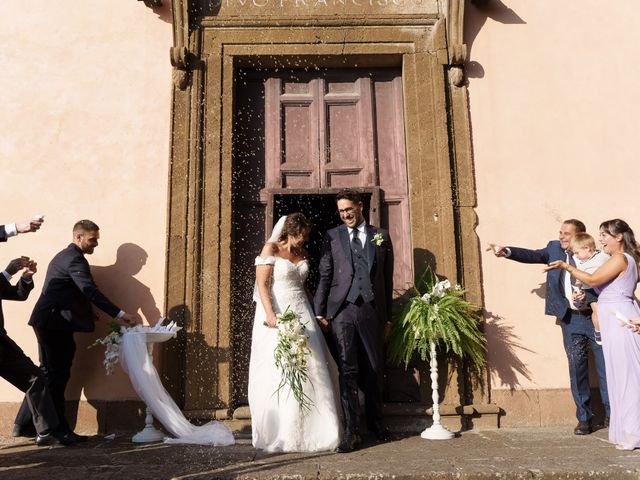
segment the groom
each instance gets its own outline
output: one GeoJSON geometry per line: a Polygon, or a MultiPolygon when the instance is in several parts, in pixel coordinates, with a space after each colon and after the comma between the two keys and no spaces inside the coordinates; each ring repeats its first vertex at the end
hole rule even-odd
{"type": "Polygon", "coordinates": [[[389,441],[389,434],[382,422],[381,395],[381,376],[383,365],[382,351],[383,333],[388,328],[391,312],[393,269],[393,250],[388,231],[366,224],[363,215],[363,204],[359,193],[346,188],[336,196],[337,208],[344,225],[329,230],[325,235],[319,266],[320,279],[314,299],[314,306],[316,317],[323,328],[331,330],[337,349],[340,374],[340,394],[345,423],[344,435],[336,451],[340,453],[349,452],[358,448],[360,443],[359,429],[360,409],[357,380],[361,379],[365,398],[365,410],[368,428],[381,441],[389,441]]]}

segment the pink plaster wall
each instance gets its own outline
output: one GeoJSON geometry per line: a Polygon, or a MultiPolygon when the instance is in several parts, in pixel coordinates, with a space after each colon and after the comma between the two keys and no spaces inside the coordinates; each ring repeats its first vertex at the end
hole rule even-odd
{"type": "MultiPolygon", "coordinates": [[[[556,239],[561,220],[572,216],[584,220],[590,233],[596,234],[601,220],[622,217],[640,234],[640,212],[638,208],[639,146],[637,139],[640,65],[634,52],[640,38],[636,25],[638,6],[634,0],[602,3],[594,0],[490,0],[490,7],[483,9],[467,4],[466,39],[470,46],[469,91],[478,200],[478,234],[484,246],[490,242],[542,249],[550,239],[556,239]]],[[[495,258],[490,252],[483,252],[482,267],[486,308],[492,314],[487,326],[492,389],[568,389],[568,373],[560,329],[553,318],[544,315],[544,301],[535,293],[545,278],[541,266],[520,264],[495,258]]]]}
{"type": "MultiPolygon", "coordinates": [[[[97,267],[96,278],[113,301],[123,308],[154,317],[163,309],[171,68],[168,54],[172,41],[169,5],[153,10],[136,0],[62,0],[55,2],[25,2],[21,0],[0,1],[0,88],[2,104],[0,119],[0,157],[4,197],[0,205],[0,223],[9,223],[40,213],[46,216],[45,226],[36,234],[21,235],[0,246],[0,269],[13,257],[27,254],[39,262],[40,270],[35,277],[36,287],[26,303],[3,302],[8,332],[36,362],[36,344],[32,330],[26,324],[41,287],[49,260],[71,241],[71,226],[82,217],[94,220],[101,228],[101,244],[87,260],[97,267]],[[116,252],[122,244],[121,259],[126,261],[116,263],[116,252]],[[139,263],[146,251],[146,264],[139,263]]],[[[107,378],[100,364],[102,352],[84,348],[106,327],[103,320],[94,335],[78,334],[76,363],[68,393],[68,398],[109,399],[137,399],[123,373],[107,378]]],[[[7,383],[0,380],[0,401],[18,401],[23,395],[7,383]]]]}
{"type": "MultiPolygon", "coordinates": [[[[3,109],[0,118],[0,154],[4,199],[0,204],[0,223],[16,221],[37,213],[46,214],[46,224],[40,232],[14,238],[0,246],[2,264],[23,253],[40,261],[36,290],[25,304],[3,303],[9,333],[36,360],[36,344],[26,322],[35,301],[50,258],[70,241],[72,224],[80,218],[91,218],[101,226],[101,245],[89,259],[102,286],[115,302],[153,317],[163,306],[163,290],[171,68],[167,52],[172,40],[168,6],[153,11],[136,0],[62,0],[58,2],[1,1],[0,8],[0,89],[3,109]],[[116,251],[122,244],[135,244],[149,255],[138,273],[116,263],[116,251]]],[[[635,122],[640,95],[636,86],[640,65],[633,60],[638,37],[634,22],[637,11],[635,0],[604,3],[591,0],[491,0],[488,10],[468,5],[466,36],[470,48],[469,87],[481,241],[540,247],[556,237],[560,220],[567,217],[581,217],[593,233],[602,219],[623,217],[640,233],[636,194],[638,145],[635,122]]],[[[486,308],[492,315],[487,326],[492,389],[540,390],[568,388],[567,371],[560,331],[553,318],[543,315],[543,300],[534,292],[545,279],[540,267],[515,264],[484,253],[482,267],[486,308]]],[[[99,365],[101,352],[83,348],[95,337],[79,335],[78,360],[69,393],[91,399],[136,399],[123,373],[107,378],[99,365]]],[[[0,401],[17,401],[22,397],[17,390],[0,380],[0,401]]],[[[139,258],[135,247],[123,247],[128,259],[139,258]]]]}

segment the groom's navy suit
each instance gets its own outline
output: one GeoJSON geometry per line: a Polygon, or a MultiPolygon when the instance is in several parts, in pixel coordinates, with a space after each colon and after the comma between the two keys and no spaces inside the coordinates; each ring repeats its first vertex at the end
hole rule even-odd
{"type": "MultiPolygon", "coordinates": [[[[568,358],[571,388],[572,395],[577,408],[576,413],[577,419],[582,422],[590,422],[593,414],[590,403],[591,396],[588,371],[588,346],[592,350],[599,379],[599,387],[607,418],[610,411],[606,380],[605,366],[602,349],[595,341],[590,308],[583,310],[573,310],[565,294],[564,284],[566,272],[560,268],[548,271],[546,282],[545,314],[555,316],[559,319],[562,330],[564,347],[568,358]]],[[[532,250],[514,247],[508,247],[511,253],[507,258],[521,263],[544,264],[559,260],[568,261],[566,250],[562,249],[559,241],[551,241],[544,249],[532,250]]],[[[593,299],[587,297],[587,305],[593,299]]]]}
{"type": "Polygon", "coordinates": [[[384,324],[391,319],[392,286],[393,282],[393,250],[388,231],[365,224],[366,242],[362,246],[363,262],[358,264],[358,253],[354,250],[347,226],[342,225],[328,231],[325,237],[319,264],[319,281],[314,300],[315,316],[327,318],[331,323],[332,332],[338,353],[340,376],[341,401],[345,417],[345,431],[350,434],[358,434],[360,410],[358,396],[358,380],[360,375],[365,396],[366,417],[369,429],[378,432],[383,430],[381,404],[382,342],[384,324]],[[363,281],[358,272],[362,272],[371,288],[368,294],[361,296],[354,295],[354,287],[363,281]],[[376,233],[383,238],[379,246],[374,240],[376,233]]]}

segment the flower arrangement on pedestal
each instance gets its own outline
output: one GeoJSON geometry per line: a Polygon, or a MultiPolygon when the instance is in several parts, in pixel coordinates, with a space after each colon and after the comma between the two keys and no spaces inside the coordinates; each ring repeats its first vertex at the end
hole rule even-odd
{"type": "Polygon", "coordinates": [[[175,335],[182,327],[177,326],[175,321],[171,321],[168,325],[163,325],[166,318],[162,317],[157,322],[155,326],[151,327],[149,326],[137,325],[133,327],[123,327],[117,320],[113,319],[108,323],[108,333],[105,337],[96,339],[94,343],[87,348],[91,348],[100,345],[105,346],[105,354],[103,364],[107,375],[113,374],[115,370],[115,366],[120,360],[120,345],[122,342],[122,336],[126,333],[132,332],[143,333],[171,333],[175,335]]]}
{"type": "Polygon", "coordinates": [[[413,295],[393,324],[389,337],[388,355],[392,361],[407,365],[416,352],[422,360],[430,359],[433,399],[433,426],[422,433],[423,438],[440,439],[451,438],[452,434],[440,425],[439,404],[437,385],[437,374],[436,346],[444,347],[445,352],[453,355],[461,360],[466,359],[474,370],[481,372],[485,363],[486,339],[478,327],[480,319],[479,308],[464,299],[465,290],[458,285],[453,285],[447,280],[439,280],[429,266],[416,281],[412,291],[413,295]]]}

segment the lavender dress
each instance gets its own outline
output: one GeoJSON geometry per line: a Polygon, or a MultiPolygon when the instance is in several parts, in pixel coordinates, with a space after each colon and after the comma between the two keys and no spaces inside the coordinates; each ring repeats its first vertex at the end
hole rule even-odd
{"type": "Polygon", "coordinates": [[[599,287],[601,292],[598,301],[598,314],[602,337],[611,414],[609,430],[609,442],[623,446],[626,449],[640,448],[640,335],[622,325],[615,315],[616,311],[628,318],[640,317],[640,309],[633,295],[637,285],[638,273],[636,263],[631,255],[625,253],[628,263],[627,270],[619,277],[599,287]]]}

